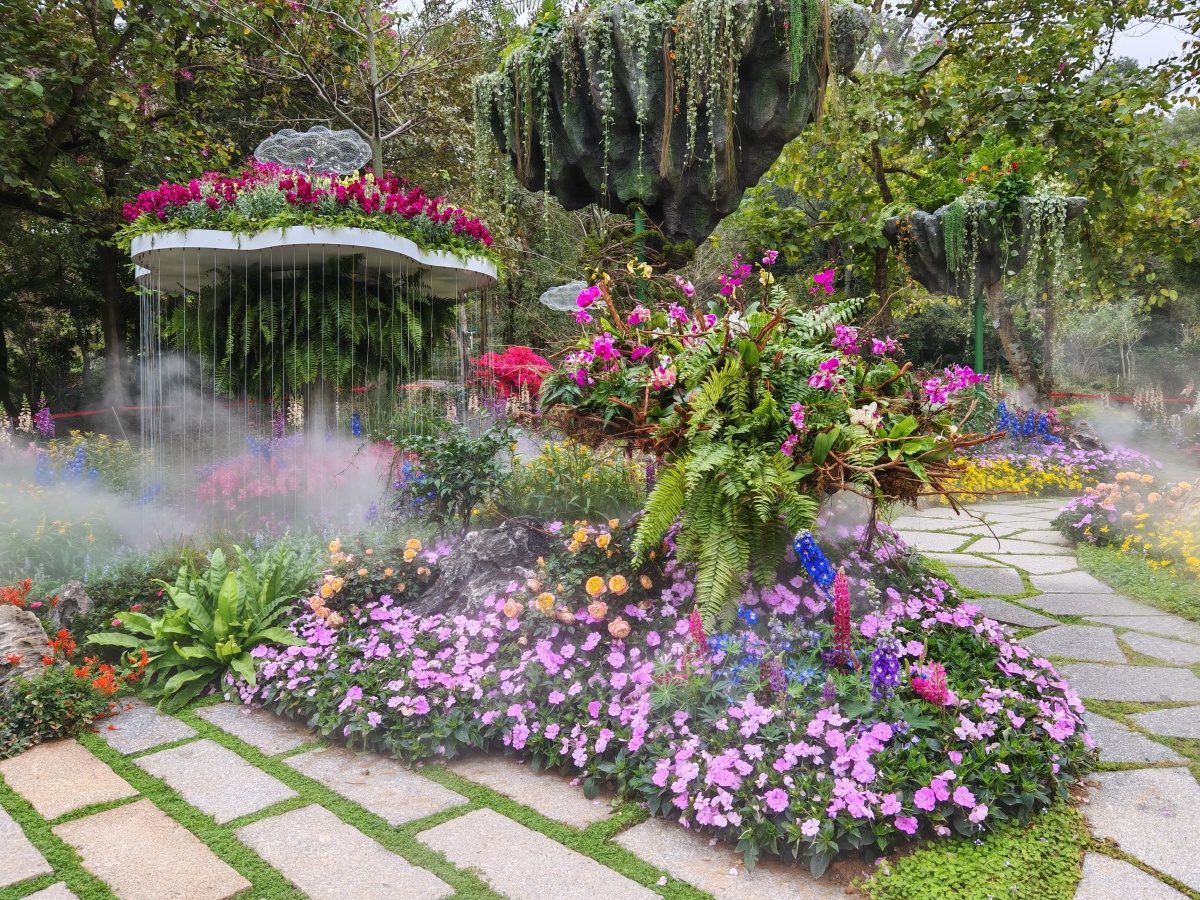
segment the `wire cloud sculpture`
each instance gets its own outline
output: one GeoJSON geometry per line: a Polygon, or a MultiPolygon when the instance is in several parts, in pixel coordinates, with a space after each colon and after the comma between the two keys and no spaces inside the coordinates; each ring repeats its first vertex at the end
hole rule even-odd
{"type": "Polygon", "coordinates": [[[274,163],[290,168],[348,175],[362,167],[372,156],[371,146],[353,130],[334,131],[322,126],[314,126],[306,132],[285,129],[269,137],[259,144],[253,156],[260,162],[274,163]]]}

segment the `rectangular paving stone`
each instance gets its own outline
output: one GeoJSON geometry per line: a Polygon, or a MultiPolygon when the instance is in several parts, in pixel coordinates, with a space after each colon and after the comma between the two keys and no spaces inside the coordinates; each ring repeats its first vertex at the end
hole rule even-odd
{"type": "Polygon", "coordinates": [[[1125,663],[1127,659],[1119,647],[1112,629],[1098,626],[1060,625],[1024,638],[1019,642],[1032,652],[1040,656],[1101,662],[1125,663]]]}
{"type": "Polygon", "coordinates": [[[1117,722],[1086,710],[1082,716],[1088,732],[1099,749],[1101,762],[1120,763],[1152,763],[1171,762],[1186,763],[1186,759],[1171,749],[1136,732],[1117,722]]]}
{"type": "Polygon", "coordinates": [[[1185,767],[1101,773],[1089,776],[1101,785],[1089,791],[1089,805],[1082,807],[1093,836],[1112,839],[1120,845],[1121,850],[1153,868],[1176,879],[1194,890],[1200,890],[1200,855],[1195,850],[1200,844],[1200,787],[1185,767]]]}
{"type": "Polygon", "coordinates": [[[1055,530],[1041,530],[1035,529],[1022,532],[1017,536],[1019,540],[1065,547],[1073,546],[1072,542],[1062,534],[1055,530]]]}
{"type": "Polygon", "coordinates": [[[514,756],[473,754],[447,763],[447,768],[464,778],[487,786],[498,792],[534,809],[546,817],[580,829],[607,818],[612,812],[610,797],[588,801],[580,788],[572,786],[566,779],[552,772],[534,772],[529,765],[518,761],[514,756]]]}
{"type": "Polygon", "coordinates": [[[1160,613],[1156,609],[1154,615],[1134,616],[1100,615],[1089,617],[1089,621],[1095,621],[1118,627],[1168,636],[1193,642],[1200,642],[1200,625],[1178,617],[1160,613]]]}
{"type": "MultiPolygon", "coordinates": [[[[1064,573],[1078,568],[1078,562],[1073,552],[1066,555],[1031,555],[1009,554],[996,554],[992,557],[1033,575],[1041,574],[1064,573]]],[[[986,553],[986,550],[980,550],[979,553],[986,553]]]]}
{"type": "Polygon", "coordinates": [[[255,747],[269,757],[295,749],[314,740],[314,733],[301,723],[271,713],[266,710],[232,703],[222,703],[197,710],[197,715],[214,725],[255,747]]]}
{"type": "Polygon", "coordinates": [[[418,841],[443,854],[459,868],[474,869],[495,890],[513,900],[653,900],[658,895],[615,871],[489,809],[479,809],[418,834],[418,841]]]}
{"type": "Polygon", "coordinates": [[[120,900],[227,900],[252,886],[249,882],[218,857],[193,834],[160,810],[149,800],[142,800],[59,825],[52,831],[78,851],[85,869],[107,884],[120,900]]]}
{"type": "Polygon", "coordinates": [[[68,888],[64,882],[59,882],[51,886],[28,896],[24,900],[77,900],[77,896],[71,891],[68,888]]]}
{"type": "Polygon", "coordinates": [[[955,534],[946,534],[924,531],[916,531],[906,532],[902,531],[899,536],[909,547],[917,551],[952,552],[968,542],[969,537],[955,534]]]}
{"type": "Polygon", "coordinates": [[[164,781],[200,811],[212,816],[217,824],[222,824],[299,795],[295,791],[265,772],[255,767],[234,752],[213,741],[204,739],[135,759],[135,763],[149,774],[164,781]]]}
{"type": "Polygon", "coordinates": [[[1174,709],[1159,710],[1130,716],[1137,724],[1154,734],[1165,736],[1195,739],[1200,739],[1200,707],[1183,707],[1174,709]]]}
{"type": "Polygon", "coordinates": [[[1113,593],[1113,589],[1103,582],[1088,573],[1080,571],[1066,573],[1043,575],[1035,574],[1031,576],[1031,582],[1036,589],[1044,593],[1113,593]]]}
{"type": "Polygon", "coordinates": [[[29,841],[16,821],[9,816],[6,811],[0,808],[0,889],[28,879],[52,873],[53,869],[33,844],[29,841]]]}
{"type": "Polygon", "coordinates": [[[1087,853],[1083,860],[1082,877],[1074,895],[1074,900],[1186,900],[1183,894],[1149,874],[1127,862],[1096,853],[1087,853]]]}
{"type": "Polygon", "coordinates": [[[981,568],[953,567],[948,570],[963,588],[982,593],[993,594],[1017,594],[1025,592],[1024,585],[1019,575],[1010,568],[981,568]]]}
{"type": "Polygon", "coordinates": [[[1023,603],[1044,611],[1052,615],[1102,615],[1137,616],[1150,614],[1156,611],[1153,608],[1116,594],[1047,594],[1023,599],[1023,603]]]}
{"type": "Polygon", "coordinates": [[[1090,699],[1137,702],[1179,702],[1200,701],[1200,681],[1191,671],[1174,668],[1131,666],[1115,666],[1092,663],[1075,663],[1059,667],[1058,671],[1082,697],[1090,699]]]}
{"type": "Polygon", "coordinates": [[[989,568],[1003,568],[1003,564],[994,560],[965,553],[946,553],[924,552],[920,554],[922,558],[939,561],[948,567],[989,568]]]}
{"type": "Polygon", "coordinates": [[[237,837],[312,900],[436,900],[453,894],[453,888],[432,874],[409,863],[320,806],[314,804],[276,816],[265,818],[236,830],[237,837]]]}
{"type": "Polygon", "coordinates": [[[0,774],[8,786],[27,800],[42,817],[52,819],[91,805],[136,796],[137,791],[75,740],[62,740],[36,746],[11,759],[0,762],[0,774]]]}
{"type": "Polygon", "coordinates": [[[1121,638],[1122,642],[1137,652],[1182,666],[1189,666],[1200,662],[1200,644],[1178,641],[1156,636],[1142,634],[1134,631],[1124,632],[1121,638]]]}
{"type": "Polygon", "coordinates": [[[382,818],[393,826],[418,819],[468,802],[466,798],[414,772],[400,762],[372,753],[360,755],[341,747],[315,750],[285,759],[287,765],[382,818]]]}
{"type": "Polygon", "coordinates": [[[1059,622],[1033,611],[998,598],[982,598],[964,601],[964,604],[978,606],[986,616],[1002,623],[1009,624],[1030,628],[1040,628],[1056,626],[1059,622]]]}
{"type": "Polygon", "coordinates": [[[984,524],[973,524],[965,526],[953,528],[954,533],[987,538],[1002,538],[1022,532],[1021,526],[1011,524],[998,524],[991,526],[984,524]]]}
{"type": "Polygon", "coordinates": [[[115,730],[100,729],[99,734],[111,747],[124,755],[135,753],[195,736],[197,732],[191,727],[171,716],[165,714],[139,700],[135,699],[130,702],[134,708],[124,710],[112,720],[115,730]]]}
{"type": "Polygon", "coordinates": [[[971,552],[998,555],[1022,554],[1029,555],[1074,556],[1074,549],[1026,540],[1019,538],[994,538],[986,536],[978,539],[970,548],[971,552]]]}
{"type": "Polygon", "coordinates": [[[705,834],[687,831],[676,823],[659,818],[653,818],[614,837],[616,843],[675,878],[712,895],[717,900],[834,900],[845,896],[843,887],[814,880],[805,868],[792,868],[762,858],[751,874],[744,869],[742,856],[727,844],[713,841],[705,834]]]}

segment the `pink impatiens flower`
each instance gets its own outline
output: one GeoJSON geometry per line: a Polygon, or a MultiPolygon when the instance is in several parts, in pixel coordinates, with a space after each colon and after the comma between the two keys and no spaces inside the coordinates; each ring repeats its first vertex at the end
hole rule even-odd
{"type": "Polygon", "coordinates": [[[764,800],[768,809],[774,812],[781,812],[787,808],[789,804],[789,799],[787,794],[784,790],[776,788],[769,791],[764,795],[764,800]]]}

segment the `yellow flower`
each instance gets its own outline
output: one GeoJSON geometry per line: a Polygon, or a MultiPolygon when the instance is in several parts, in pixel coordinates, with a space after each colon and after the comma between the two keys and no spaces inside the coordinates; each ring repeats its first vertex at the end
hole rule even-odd
{"type": "Polygon", "coordinates": [[[606,549],[611,541],[611,537],[608,533],[603,533],[596,538],[596,545],[601,549],[606,549]]]}
{"type": "Polygon", "coordinates": [[[384,573],[384,577],[390,577],[393,573],[393,569],[389,567],[390,568],[385,568],[384,573]]]}
{"type": "Polygon", "coordinates": [[[604,593],[605,589],[605,583],[603,578],[599,575],[595,575],[586,580],[585,589],[590,596],[597,597],[604,593]]]}
{"type": "Polygon", "coordinates": [[[342,546],[340,540],[335,539],[329,543],[329,549],[330,553],[336,553],[340,552],[342,546]]]}
{"type": "Polygon", "coordinates": [[[320,591],[320,596],[327,599],[332,597],[334,591],[330,583],[326,583],[321,586],[320,591]]]}
{"type": "Polygon", "coordinates": [[[620,521],[618,518],[613,518],[608,521],[608,527],[614,530],[619,527],[620,521]]]}
{"type": "Polygon", "coordinates": [[[334,592],[340,592],[344,585],[344,579],[340,576],[333,579],[332,585],[334,592]]]}
{"type": "Polygon", "coordinates": [[[415,558],[417,554],[417,551],[413,549],[406,549],[404,553],[404,560],[407,562],[412,562],[415,558]]]}
{"type": "Polygon", "coordinates": [[[361,568],[357,570],[357,574],[361,577],[366,577],[369,571],[365,568],[361,568]]]}
{"type": "Polygon", "coordinates": [[[628,589],[628,583],[626,578],[622,575],[618,574],[611,577],[608,582],[608,589],[618,596],[625,594],[628,589]]]}
{"type": "Polygon", "coordinates": [[[366,556],[367,554],[368,556],[373,555],[374,551],[370,548],[368,548],[364,551],[366,556]]]}
{"type": "Polygon", "coordinates": [[[549,592],[542,592],[536,598],[535,603],[538,609],[544,612],[549,612],[553,607],[555,603],[555,596],[549,592]]]}
{"type": "Polygon", "coordinates": [[[422,549],[422,545],[420,541],[416,539],[410,539],[406,541],[405,549],[413,551],[414,553],[418,552],[422,549]]]}
{"type": "Polygon", "coordinates": [[[586,544],[589,536],[587,532],[582,527],[572,534],[573,541],[581,545],[586,544]]]}

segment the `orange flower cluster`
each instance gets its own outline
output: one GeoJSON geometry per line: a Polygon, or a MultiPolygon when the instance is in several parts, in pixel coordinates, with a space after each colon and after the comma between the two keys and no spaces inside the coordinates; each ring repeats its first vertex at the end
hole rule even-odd
{"type": "Polygon", "coordinates": [[[0,605],[5,604],[21,607],[26,606],[26,600],[31,589],[32,584],[30,579],[21,580],[16,586],[0,586],[0,605]]]}

